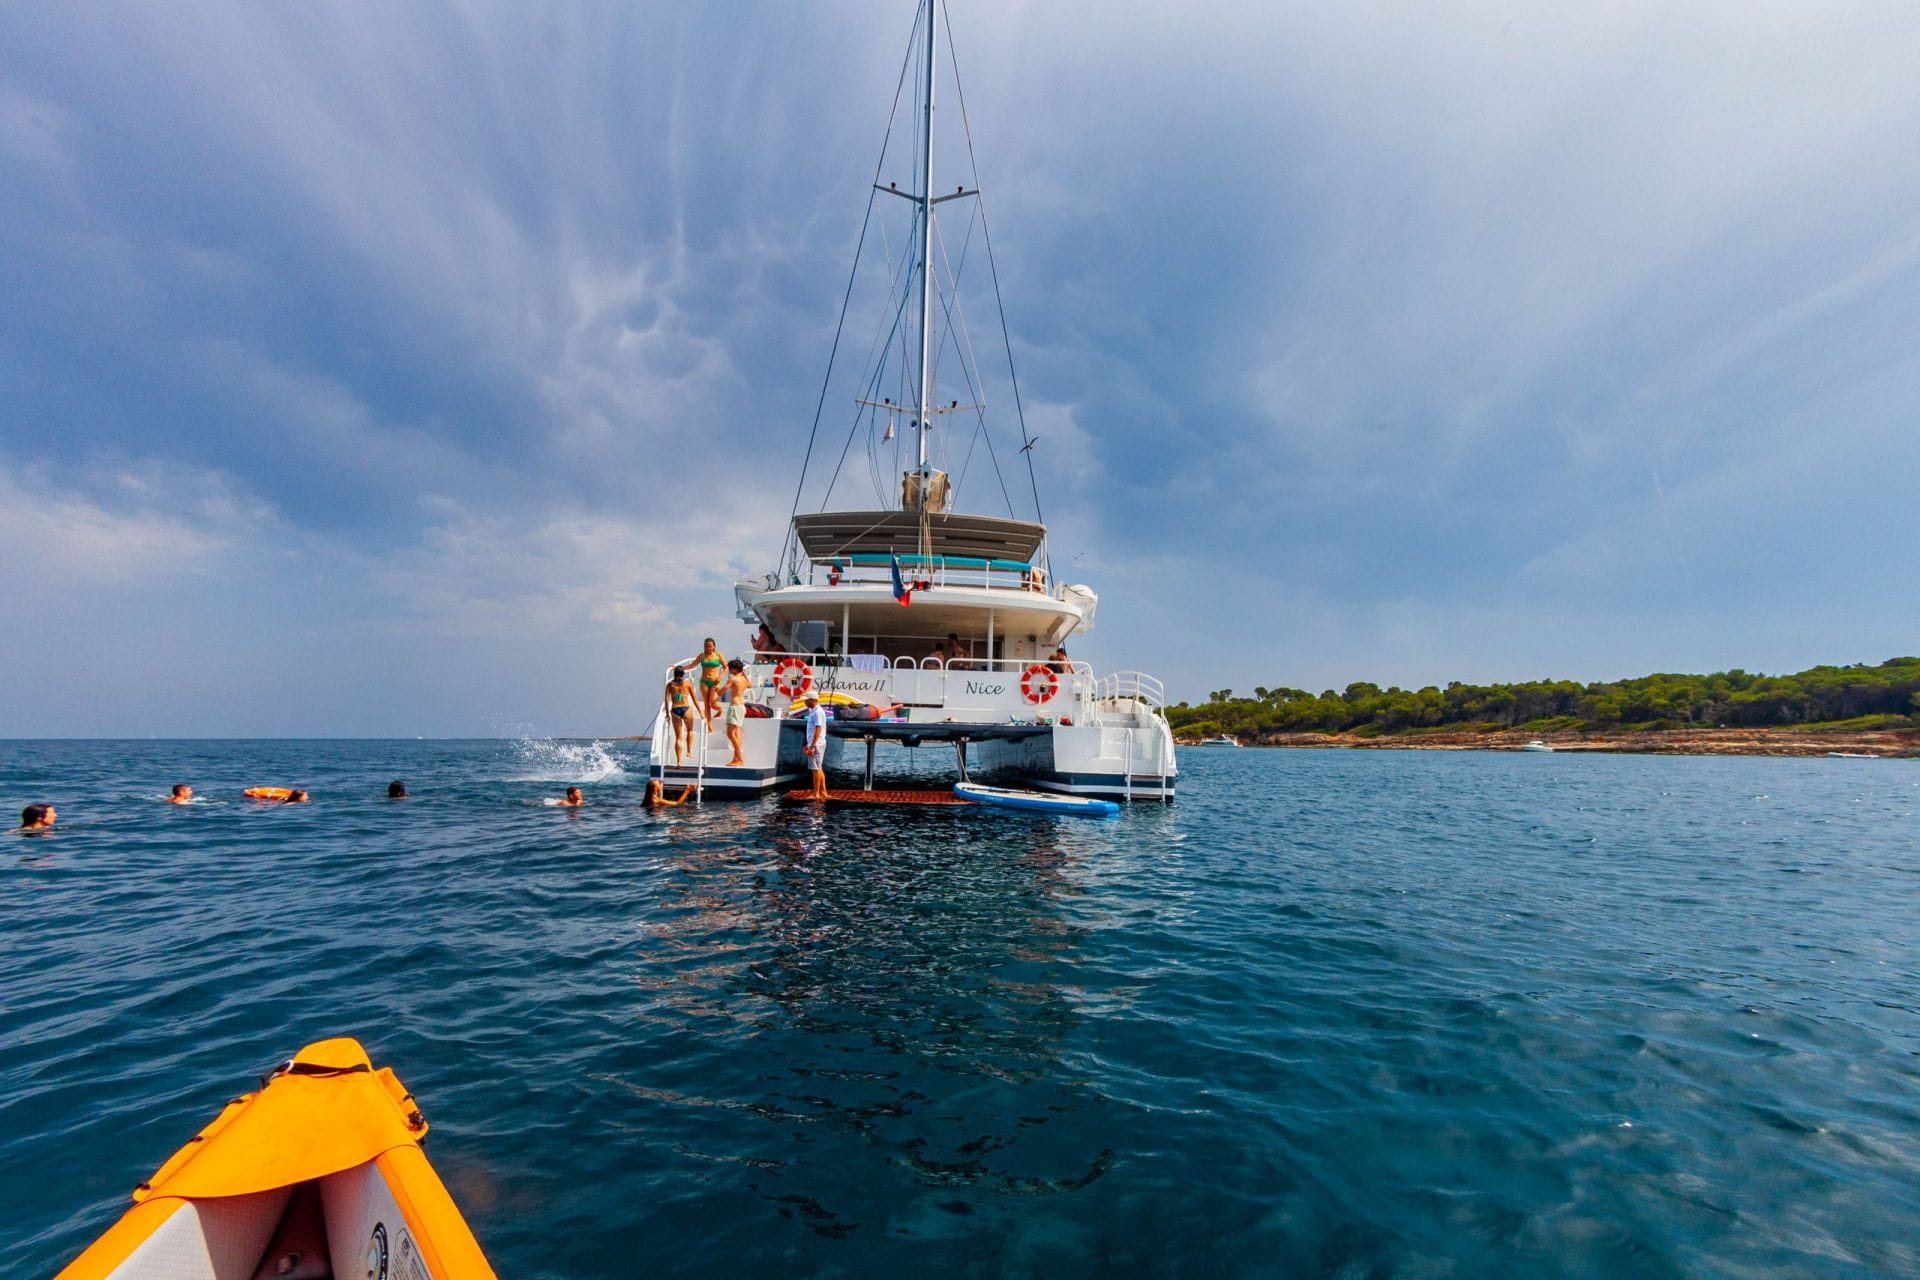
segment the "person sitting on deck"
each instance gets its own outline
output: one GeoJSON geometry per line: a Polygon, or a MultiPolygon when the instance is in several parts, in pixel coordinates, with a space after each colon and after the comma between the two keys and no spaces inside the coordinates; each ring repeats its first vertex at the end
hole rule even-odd
{"type": "Polygon", "coordinates": [[[947,648],[949,656],[949,665],[957,669],[963,669],[970,668],[970,650],[958,637],[956,633],[949,633],[947,640],[947,648]]]}
{"type": "Polygon", "coordinates": [[[948,652],[944,641],[936,641],[933,646],[931,657],[938,665],[943,666],[947,665],[948,659],[948,652]]]}
{"type": "Polygon", "coordinates": [[[1057,646],[1050,656],[1049,664],[1055,672],[1065,674],[1069,667],[1069,660],[1067,652],[1063,646],[1057,646]]]}
{"type": "Polygon", "coordinates": [[[779,652],[779,643],[767,625],[762,623],[750,642],[752,648],[757,655],[764,655],[779,652]]]}

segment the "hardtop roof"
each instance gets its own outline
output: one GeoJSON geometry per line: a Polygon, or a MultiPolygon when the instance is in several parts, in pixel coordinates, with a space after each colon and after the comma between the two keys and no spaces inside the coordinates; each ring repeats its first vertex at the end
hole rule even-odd
{"type": "MultiPolygon", "coordinates": [[[[860,554],[905,555],[921,552],[919,512],[889,510],[809,513],[794,517],[794,531],[807,558],[814,560],[860,554]]],[[[929,517],[931,552],[937,556],[961,556],[1032,563],[1047,532],[1043,524],[1006,518],[954,513],[936,513],[929,517]]]]}

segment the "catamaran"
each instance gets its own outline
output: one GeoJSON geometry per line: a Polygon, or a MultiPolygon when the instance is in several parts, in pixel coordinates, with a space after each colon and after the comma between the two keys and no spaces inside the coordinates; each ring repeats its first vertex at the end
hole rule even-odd
{"type": "MultiPolygon", "coordinates": [[[[1173,800],[1178,772],[1161,681],[1138,671],[1099,672],[1066,654],[1067,642],[1092,628],[1099,597],[1086,585],[1055,580],[1035,482],[1032,519],[1015,513],[1002,476],[1007,515],[962,512],[954,505],[969,462],[957,482],[939,463],[952,460],[952,425],[972,419],[976,427],[963,459],[982,438],[991,452],[980,373],[957,285],[976,232],[992,262],[978,182],[947,189],[936,182],[934,112],[940,5],[926,0],[920,6],[900,83],[916,83],[919,127],[907,189],[877,173],[867,210],[870,228],[878,202],[897,198],[910,205],[911,245],[895,258],[888,305],[855,404],[849,445],[863,434],[877,504],[829,509],[838,468],[816,511],[799,510],[815,445],[810,436],[790,527],[774,569],[735,584],[737,617],[758,628],[749,656],[747,708],[737,757],[720,720],[694,712],[691,750],[678,744],[664,704],[653,724],[649,775],[670,789],[691,784],[703,798],[755,796],[802,779],[804,694],[817,693],[835,710],[825,753],[829,772],[858,768],[871,792],[876,748],[883,743],[952,748],[914,754],[967,781],[969,766],[1053,792],[1126,800],[1173,800]],[[943,236],[940,210],[969,209],[963,236],[943,236]],[[942,398],[937,382],[945,357],[947,380],[966,396],[942,398]],[[880,478],[898,473],[897,492],[880,478]]],[[[1005,386],[1017,412],[1020,404],[1008,341],[1005,386]]],[[[1035,438],[1017,414],[1031,482],[1035,438]]]]}

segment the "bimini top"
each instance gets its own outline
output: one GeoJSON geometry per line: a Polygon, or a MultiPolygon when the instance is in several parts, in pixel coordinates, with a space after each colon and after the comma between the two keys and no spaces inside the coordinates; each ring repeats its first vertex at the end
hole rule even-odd
{"type": "MultiPolygon", "coordinates": [[[[912,511],[827,512],[798,515],[793,528],[808,559],[817,561],[854,555],[906,555],[920,552],[920,513],[912,511]]],[[[998,517],[939,512],[930,517],[931,555],[958,556],[1031,563],[1047,533],[1043,524],[998,517]]]]}

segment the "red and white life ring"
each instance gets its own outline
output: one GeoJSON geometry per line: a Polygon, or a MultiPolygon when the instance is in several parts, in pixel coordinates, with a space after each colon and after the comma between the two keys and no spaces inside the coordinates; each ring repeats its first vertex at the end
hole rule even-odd
{"type": "Polygon", "coordinates": [[[813,673],[810,665],[797,657],[786,657],[776,664],[771,677],[773,688],[783,696],[794,697],[801,695],[813,685],[813,673]]]}
{"type": "Polygon", "coordinates": [[[1060,688],[1060,677],[1047,665],[1035,664],[1026,669],[1020,681],[1020,687],[1023,698],[1032,704],[1042,704],[1051,700],[1060,688]]]}

